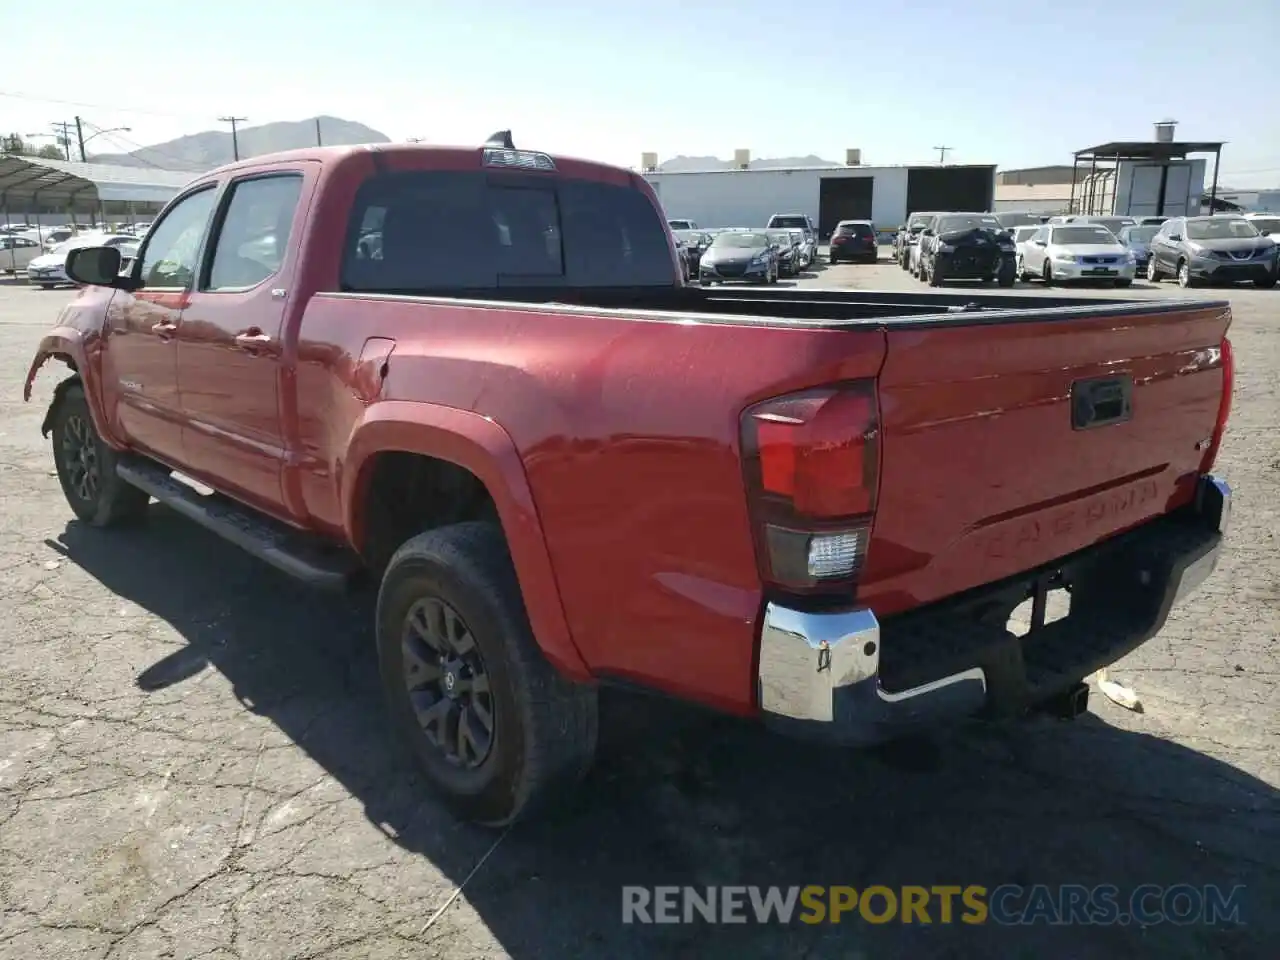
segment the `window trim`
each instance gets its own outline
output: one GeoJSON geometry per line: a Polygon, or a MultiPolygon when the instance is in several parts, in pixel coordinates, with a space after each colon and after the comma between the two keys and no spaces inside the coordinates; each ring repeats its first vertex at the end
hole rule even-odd
{"type": "Polygon", "coordinates": [[[203,183],[176,197],[154,221],[142,242],[134,260],[134,279],[138,285],[134,292],[143,291],[169,292],[190,290],[198,272],[199,263],[209,234],[208,224],[196,250],[196,269],[192,273],[192,283],[172,286],[148,286],[145,282],[144,268],[147,254],[155,235],[156,228],[163,224],[181,204],[202,193],[213,191],[214,209],[216,209],[217,195],[220,185],[217,181],[203,183]]]}
{"type": "Polygon", "coordinates": [[[289,177],[297,178],[300,186],[290,230],[290,240],[292,241],[299,209],[301,208],[305,186],[305,171],[301,169],[281,169],[249,174],[228,180],[223,185],[210,224],[196,277],[194,292],[206,295],[241,294],[255,290],[278,277],[284,270],[291,252],[288,245],[277,269],[258,283],[245,286],[209,288],[213,266],[222,230],[238,187],[244,183],[289,177]]]}

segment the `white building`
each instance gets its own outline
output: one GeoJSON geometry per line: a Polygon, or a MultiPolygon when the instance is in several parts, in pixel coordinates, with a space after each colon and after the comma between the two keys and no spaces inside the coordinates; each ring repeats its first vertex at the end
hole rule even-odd
{"type": "Polygon", "coordinates": [[[863,166],[859,164],[842,167],[755,168],[677,172],[647,170],[643,175],[653,186],[668,217],[694,220],[700,227],[763,226],[774,213],[807,214],[825,239],[841,219],[869,219],[881,230],[895,230],[912,210],[992,210],[995,186],[995,165],[863,166]]]}

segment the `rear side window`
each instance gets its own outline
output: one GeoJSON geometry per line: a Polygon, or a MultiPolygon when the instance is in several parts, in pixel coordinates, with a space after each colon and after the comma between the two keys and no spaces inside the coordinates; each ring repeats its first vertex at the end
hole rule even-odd
{"type": "Polygon", "coordinates": [[[349,225],[342,272],[343,289],[353,291],[443,292],[500,287],[546,287],[673,286],[675,277],[664,220],[639,190],[586,181],[494,176],[480,172],[417,172],[381,175],[368,180],[358,192],[349,225]]]}

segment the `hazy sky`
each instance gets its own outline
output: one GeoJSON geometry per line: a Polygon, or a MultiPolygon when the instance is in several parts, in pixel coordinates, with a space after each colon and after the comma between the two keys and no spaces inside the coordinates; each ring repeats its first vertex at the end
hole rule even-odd
{"type": "Polygon", "coordinates": [[[248,116],[248,125],[327,114],[366,123],[394,138],[417,137],[440,143],[477,143],[496,129],[511,127],[518,145],[635,165],[641,152],[721,156],[745,146],[757,157],[815,154],[841,162],[846,147],[861,147],[865,164],[934,160],[938,144],[952,147],[947,160],[1017,166],[1070,162],[1071,151],[1115,139],[1149,139],[1152,120],[1176,117],[1179,138],[1224,140],[1223,173],[1236,186],[1280,184],[1280,0],[1217,4],[1188,0],[1136,4],[1081,0],[1054,3],[926,0],[793,4],[767,0],[536,0],[469,3],[299,0],[133,0],[122,6],[62,0],[37,33],[30,15],[13,21],[0,74],[0,129],[26,134],[79,114],[98,129],[128,125],[132,132],[96,138],[90,152],[124,150],[217,126],[218,115],[248,116]]]}

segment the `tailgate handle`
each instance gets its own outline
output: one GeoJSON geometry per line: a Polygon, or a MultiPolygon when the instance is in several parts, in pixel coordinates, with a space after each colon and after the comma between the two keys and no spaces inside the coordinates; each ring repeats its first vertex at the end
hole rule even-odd
{"type": "Polygon", "coordinates": [[[1129,376],[1087,379],[1074,381],[1071,390],[1072,427],[1077,430],[1100,427],[1130,420],[1132,416],[1132,399],[1133,381],[1129,376]]]}

